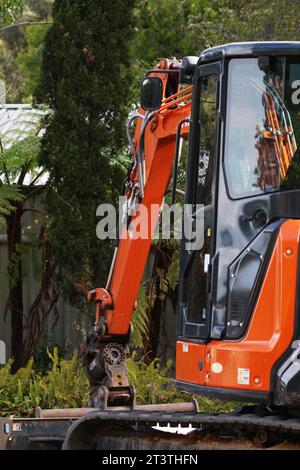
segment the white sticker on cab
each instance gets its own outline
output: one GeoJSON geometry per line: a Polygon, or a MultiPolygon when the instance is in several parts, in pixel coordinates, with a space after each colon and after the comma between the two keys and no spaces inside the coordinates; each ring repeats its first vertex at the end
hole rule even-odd
{"type": "Polygon", "coordinates": [[[250,383],[250,369],[240,368],[238,368],[238,374],[237,381],[239,385],[249,385],[250,383]]]}

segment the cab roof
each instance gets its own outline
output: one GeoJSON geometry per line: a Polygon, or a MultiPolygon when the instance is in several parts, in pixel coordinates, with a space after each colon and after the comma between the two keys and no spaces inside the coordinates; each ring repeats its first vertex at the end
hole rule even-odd
{"type": "Polygon", "coordinates": [[[291,55],[300,55],[300,41],[267,41],[265,42],[238,42],[215,46],[205,50],[200,54],[199,63],[207,62],[224,58],[239,57],[256,57],[266,55],[272,56],[291,55]]]}

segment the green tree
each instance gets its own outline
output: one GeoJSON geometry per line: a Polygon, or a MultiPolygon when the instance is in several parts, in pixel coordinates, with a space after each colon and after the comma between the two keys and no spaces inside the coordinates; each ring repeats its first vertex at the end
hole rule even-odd
{"type": "Polygon", "coordinates": [[[37,98],[49,104],[54,110],[54,114],[48,126],[42,142],[40,161],[50,172],[44,201],[49,218],[48,230],[58,271],[58,277],[65,296],[72,304],[86,303],[83,293],[88,288],[105,282],[111,258],[111,244],[98,240],[96,236],[96,207],[103,202],[116,203],[124,173],[120,163],[120,150],[124,144],[124,126],[127,115],[131,80],[128,44],[132,34],[132,16],[134,1],[119,0],[112,2],[107,0],[95,1],[74,0],[61,2],[56,0],[53,9],[53,26],[48,30],[45,40],[41,83],[37,91],[37,98]]]}
{"type": "Polygon", "coordinates": [[[43,42],[45,35],[50,25],[35,25],[33,26],[28,26],[26,32],[25,38],[26,42],[26,46],[21,49],[16,58],[15,63],[19,70],[21,77],[19,89],[15,90],[16,95],[15,100],[20,103],[32,103],[34,92],[39,82],[42,60],[43,42]]]}
{"type": "Polygon", "coordinates": [[[193,52],[190,46],[189,32],[187,28],[190,15],[197,13],[199,9],[199,5],[203,1],[197,2],[189,0],[180,1],[176,0],[139,0],[135,11],[137,27],[135,36],[131,49],[133,58],[139,61],[143,61],[149,65],[154,65],[158,58],[176,56],[178,59],[185,55],[191,55],[193,52]]]}
{"type": "Polygon", "coordinates": [[[7,90],[6,97],[7,102],[20,103],[25,103],[32,102],[32,96],[38,82],[40,73],[43,41],[46,31],[51,23],[51,12],[53,0],[27,0],[22,2],[23,8],[14,11],[14,16],[7,18],[6,23],[3,23],[3,16],[0,15],[0,78],[5,81],[7,90]]]}
{"type": "Polygon", "coordinates": [[[206,48],[218,44],[234,41],[297,40],[300,36],[300,3],[287,0],[196,0],[138,0],[136,10],[136,34],[132,46],[132,55],[135,60],[143,61],[148,65],[153,65],[158,58],[176,56],[180,58],[186,55],[196,55],[206,48]]]}
{"type": "Polygon", "coordinates": [[[189,16],[188,27],[191,39],[191,44],[192,48],[198,47],[200,50],[214,45],[226,43],[234,41],[255,41],[298,40],[300,36],[299,31],[300,7],[299,2],[291,2],[288,0],[249,0],[245,1],[235,0],[203,0],[199,9],[189,16]]]}
{"type": "Polygon", "coordinates": [[[1,0],[0,7],[0,21],[3,23],[10,23],[15,21],[17,16],[21,15],[26,0],[1,0]]]}

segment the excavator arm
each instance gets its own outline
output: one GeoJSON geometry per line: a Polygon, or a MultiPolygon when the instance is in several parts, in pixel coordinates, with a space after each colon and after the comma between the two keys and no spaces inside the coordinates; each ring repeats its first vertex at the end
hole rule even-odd
{"type": "Polygon", "coordinates": [[[169,186],[173,166],[175,149],[178,145],[179,139],[188,137],[191,106],[192,86],[182,87],[179,82],[180,63],[175,60],[162,59],[155,70],[149,72],[145,79],[150,76],[159,77],[162,85],[162,99],[160,108],[155,111],[140,110],[129,119],[128,134],[133,161],[129,179],[126,186],[122,220],[119,242],[115,252],[106,288],[98,288],[88,293],[88,300],[93,301],[96,307],[95,324],[88,336],[84,347],[86,371],[91,384],[92,404],[98,406],[102,403],[111,404],[128,404],[134,402],[134,392],[128,382],[125,361],[128,354],[128,344],[131,333],[131,320],[144,270],[163,200],[169,186]],[[129,127],[136,118],[137,122],[134,139],[131,139],[129,127]]]}

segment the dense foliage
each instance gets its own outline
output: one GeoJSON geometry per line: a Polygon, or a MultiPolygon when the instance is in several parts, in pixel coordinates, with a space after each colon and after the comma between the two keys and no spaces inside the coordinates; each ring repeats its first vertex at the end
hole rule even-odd
{"type": "Polygon", "coordinates": [[[8,0],[0,2],[0,78],[4,80],[6,85],[6,101],[16,103],[31,103],[33,93],[39,79],[41,64],[43,41],[44,36],[51,22],[51,12],[53,0],[8,0]]]}
{"type": "MultiPolygon", "coordinates": [[[[254,40],[298,40],[300,36],[299,29],[300,3],[287,0],[251,0],[247,1],[229,0],[136,0],[134,13],[135,31],[130,47],[130,54],[136,77],[142,77],[143,69],[153,64],[158,58],[175,56],[179,58],[185,55],[199,54],[204,48],[217,44],[233,41],[254,40]]],[[[6,80],[9,100],[23,102],[31,99],[37,84],[41,65],[43,38],[51,22],[51,8],[54,0],[1,0],[0,5],[0,77],[6,80]],[[6,27],[8,23],[10,28],[1,31],[1,23],[6,27]],[[27,26],[33,22],[35,26],[27,26]],[[47,24],[38,25],[39,22],[47,24]]],[[[86,6],[93,5],[97,12],[97,0],[89,1],[86,6]]]]}
{"type": "Polygon", "coordinates": [[[142,60],[149,64],[153,64],[158,58],[175,56],[179,59],[185,55],[197,55],[205,48],[215,45],[233,41],[284,40],[299,40],[300,36],[299,24],[300,14],[300,3],[286,0],[250,0],[246,1],[236,0],[161,0],[138,0],[136,14],[137,31],[132,46],[132,55],[134,59],[142,60]]]}
{"type": "Polygon", "coordinates": [[[9,23],[13,21],[15,21],[16,17],[22,13],[22,10],[26,0],[1,0],[0,7],[0,21],[3,23],[9,23]]]}
{"type": "Polygon", "coordinates": [[[51,363],[51,367],[49,371],[43,374],[34,369],[33,359],[30,359],[25,368],[21,368],[12,376],[11,371],[12,361],[9,361],[0,371],[0,415],[4,416],[13,414],[18,415],[33,415],[35,407],[50,408],[56,407],[60,408],[69,407],[77,407],[86,406],[88,401],[88,384],[81,365],[75,352],[72,358],[68,360],[60,359],[58,355],[58,351],[54,350],[53,354],[48,352],[51,363]]]}
{"type": "Polygon", "coordinates": [[[49,124],[43,141],[40,162],[50,172],[45,200],[49,221],[49,233],[63,291],[71,302],[84,300],[83,291],[105,281],[111,256],[110,244],[96,239],[96,207],[105,201],[116,204],[124,176],[124,171],[118,159],[124,140],[124,125],[128,111],[130,80],[128,44],[132,34],[131,17],[134,2],[121,0],[113,2],[107,0],[91,1],[74,0],[54,3],[53,14],[53,24],[46,34],[43,60],[42,77],[37,93],[37,98],[49,104],[54,110],[53,118],[49,124]]]}
{"type": "MultiPolygon", "coordinates": [[[[25,368],[19,369],[15,375],[10,375],[11,361],[0,370],[0,416],[17,415],[33,415],[35,407],[39,406],[44,409],[53,408],[75,408],[88,406],[89,386],[76,352],[70,359],[61,359],[56,348],[52,353],[48,352],[50,363],[49,370],[41,372],[35,368],[33,359],[30,360],[25,368]]],[[[171,360],[165,367],[161,367],[160,361],[156,358],[147,367],[143,360],[137,361],[133,357],[127,363],[130,382],[135,386],[137,394],[137,402],[141,404],[164,403],[188,401],[192,398],[190,394],[176,390],[170,378],[171,360]]],[[[199,397],[199,404],[202,411],[220,411],[232,410],[236,406],[234,402],[224,402],[199,397]]]]}

